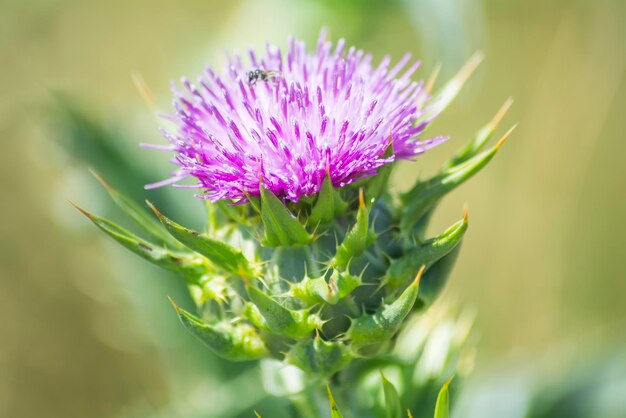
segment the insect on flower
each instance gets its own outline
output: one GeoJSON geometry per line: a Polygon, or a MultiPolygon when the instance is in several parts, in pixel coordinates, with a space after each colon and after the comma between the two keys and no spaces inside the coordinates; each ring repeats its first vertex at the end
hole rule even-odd
{"type": "Polygon", "coordinates": [[[264,81],[276,80],[275,79],[280,76],[280,72],[273,70],[264,70],[260,68],[248,72],[248,82],[251,87],[259,80],[264,81]]]}

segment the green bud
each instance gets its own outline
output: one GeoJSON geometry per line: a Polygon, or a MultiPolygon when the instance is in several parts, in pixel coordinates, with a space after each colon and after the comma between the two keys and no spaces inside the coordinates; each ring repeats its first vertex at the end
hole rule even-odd
{"type": "Polygon", "coordinates": [[[247,291],[251,300],[258,309],[260,314],[264,319],[268,329],[279,335],[296,339],[303,338],[310,335],[313,329],[321,326],[321,322],[318,317],[310,313],[308,310],[296,311],[286,308],[256,287],[252,286],[247,286],[247,291]]]}
{"type": "Polygon", "coordinates": [[[383,391],[385,399],[385,406],[386,418],[402,418],[402,408],[400,398],[396,389],[390,381],[386,379],[383,373],[381,371],[381,376],[383,384],[383,391]]]}
{"type": "Polygon", "coordinates": [[[335,217],[343,213],[347,208],[347,204],[341,197],[338,191],[334,189],[330,176],[327,174],[324,180],[316,201],[314,206],[308,219],[308,224],[315,226],[323,223],[327,223],[333,221],[335,217]]]}
{"type": "Polygon", "coordinates": [[[178,224],[161,214],[152,203],[148,202],[147,203],[170,234],[181,243],[192,250],[206,257],[217,266],[225,270],[243,277],[251,277],[253,274],[250,264],[241,251],[221,241],[217,240],[193,230],[184,227],[178,224]]]}
{"type": "Polygon", "coordinates": [[[354,347],[358,348],[386,341],[390,339],[399,329],[404,319],[410,312],[417,298],[419,287],[419,282],[426,266],[422,266],[414,280],[394,302],[388,305],[384,305],[382,309],[372,315],[366,314],[352,320],[352,323],[346,334],[347,339],[349,339],[354,347]]]}
{"type": "Polygon", "coordinates": [[[207,324],[195,316],[187,312],[178,306],[170,299],[170,300],[176,311],[182,324],[195,336],[219,356],[232,361],[243,361],[257,359],[266,356],[267,351],[261,338],[253,328],[243,323],[239,323],[234,325],[223,323],[212,325],[207,324]]]}
{"type": "Polygon", "coordinates": [[[270,191],[261,186],[260,192],[261,196],[261,217],[263,222],[265,233],[263,245],[271,247],[309,244],[312,240],[312,236],[307,231],[305,227],[298,221],[278,198],[270,191]]]}
{"type": "Polygon", "coordinates": [[[365,205],[363,191],[361,188],[359,191],[359,208],[357,215],[355,226],[346,234],[342,243],[337,249],[336,254],[330,264],[340,270],[345,270],[352,258],[360,256],[371,243],[372,235],[369,229],[369,211],[365,205]]]}
{"type": "Polygon", "coordinates": [[[349,353],[345,345],[339,342],[324,341],[317,334],[316,338],[301,341],[292,346],[286,355],[286,361],[298,367],[306,372],[324,377],[329,377],[345,367],[350,361],[352,357],[349,353]]]}
{"type": "Polygon", "coordinates": [[[386,284],[392,289],[398,289],[405,285],[407,279],[415,275],[420,267],[424,265],[428,268],[451,251],[459,244],[467,229],[468,225],[468,216],[466,211],[463,218],[451,226],[440,235],[417,246],[401,257],[393,261],[387,272],[385,280],[386,284]]]}
{"type": "Polygon", "coordinates": [[[405,204],[404,210],[401,217],[400,226],[403,231],[410,231],[413,225],[419,221],[443,196],[470,178],[481,170],[490,161],[500,148],[511,133],[515,126],[502,137],[494,147],[475,156],[457,166],[445,169],[434,177],[424,182],[419,182],[408,192],[401,196],[402,200],[405,204]]]}
{"type": "Polygon", "coordinates": [[[134,253],[160,267],[165,269],[182,273],[189,281],[196,282],[206,272],[207,266],[200,258],[191,254],[177,253],[161,247],[156,246],[136,236],[130,232],[107,220],[96,216],[76,205],[73,205],[87,217],[97,226],[115,240],[134,253]]]}

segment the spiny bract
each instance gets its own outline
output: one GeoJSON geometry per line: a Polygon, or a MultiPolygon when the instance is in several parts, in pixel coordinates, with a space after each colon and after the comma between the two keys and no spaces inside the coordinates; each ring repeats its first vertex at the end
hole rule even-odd
{"type": "Polygon", "coordinates": [[[345,54],[341,41],[333,57],[334,67],[330,68],[318,57],[330,55],[330,46],[321,41],[317,55],[306,55],[300,42],[291,45],[285,65],[271,48],[266,61],[252,63],[280,70],[280,80],[243,84],[237,77],[246,74],[238,58],[231,61],[230,86],[220,86],[221,80],[215,74],[202,95],[190,86],[189,90],[199,101],[194,104],[180,96],[181,135],[172,137],[184,175],[193,174],[212,199],[206,201],[209,222],[204,232],[193,231],[170,219],[151,204],[156,219],[102,180],[118,205],[144,230],[145,239],[81,209],[100,228],[136,254],[164,268],[178,272],[187,282],[198,313],[190,313],[173,303],[184,327],[220,356],[231,360],[278,359],[298,367],[311,377],[329,378],[355,359],[373,357],[392,349],[395,337],[410,312],[433,302],[445,283],[469,223],[466,214],[439,235],[425,239],[425,226],[440,198],[478,172],[493,157],[510,132],[488,150],[484,147],[509,105],[508,101],[497,115],[432,178],[420,182],[399,197],[390,195],[387,184],[394,159],[418,154],[427,146],[413,137],[450,103],[478,62],[476,55],[440,92],[425,102],[431,83],[410,83],[409,76],[414,68],[397,80],[392,80],[401,66],[373,70],[362,53],[351,49],[345,54]],[[368,106],[374,94],[390,94],[391,107],[379,111],[378,132],[367,123],[368,106]],[[294,73],[328,88],[323,101],[306,104],[311,99],[307,84],[288,83],[294,73]],[[361,117],[341,126],[340,119],[331,119],[322,142],[318,136],[307,143],[308,132],[322,132],[325,118],[344,118],[347,107],[361,117]],[[235,104],[233,88],[236,79],[245,102],[235,104]],[[250,125],[257,116],[256,124],[267,127],[262,140],[250,125]],[[285,119],[274,122],[267,108],[272,104],[285,119]],[[222,116],[238,114],[239,119],[225,120],[222,116]],[[350,73],[354,79],[352,85],[346,84],[350,73]]]}

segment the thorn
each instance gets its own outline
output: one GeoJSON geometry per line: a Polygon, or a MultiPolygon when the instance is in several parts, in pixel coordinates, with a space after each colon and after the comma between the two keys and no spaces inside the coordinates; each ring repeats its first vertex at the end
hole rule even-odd
{"type": "Polygon", "coordinates": [[[152,110],[155,106],[155,101],[152,93],[141,74],[136,71],[131,74],[132,81],[140,95],[148,107],[152,110]]]}
{"type": "Polygon", "coordinates": [[[364,196],[364,192],[362,187],[360,188],[359,189],[359,208],[362,209],[365,207],[364,196]]]}
{"type": "Polygon", "coordinates": [[[491,119],[490,125],[494,128],[498,125],[509,109],[513,103],[513,98],[509,97],[501,107],[496,114],[492,120],[491,119]]]}
{"type": "Polygon", "coordinates": [[[410,410],[408,408],[407,410],[407,414],[408,418],[413,418],[413,416],[410,410]]]}
{"type": "Polygon", "coordinates": [[[416,286],[419,286],[420,281],[424,272],[426,268],[426,265],[422,265],[415,278],[413,282],[416,286]]]}
{"type": "Polygon", "coordinates": [[[92,168],[88,168],[89,172],[110,192],[113,188],[110,183],[106,180],[97,172],[92,168]]]}
{"type": "Polygon", "coordinates": [[[162,221],[167,220],[167,218],[162,214],[160,212],[154,205],[153,203],[146,199],[145,201],[146,203],[158,218],[162,221]]]}
{"type": "Polygon", "coordinates": [[[319,329],[317,327],[315,330],[316,335],[316,339],[320,339],[319,329]]]}
{"type": "Polygon", "coordinates": [[[467,203],[464,205],[463,214],[463,220],[466,224],[468,222],[469,214],[467,203]]]}
{"type": "Polygon", "coordinates": [[[258,418],[262,418],[260,414],[255,410],[254,409],[255,416],[258,418]]]}
{"type": "Polygon", "coordinates": [[[511,127],[496,144],[495,147],[496,151],[497,150],[501,147],[511,134],[513,131],[518,125],[518,123],[517,123],[511,127]]]}
{"type": "Polygon", "coordinates": [[[71,201],[68,202],[84,215],[89,218],[89,219],[94,220],[95,216],[86,210],[71,201]]]}
{"type": "Polygon", "coordinates": [[[445,382],[443,386],[446,387],[448,387],[454,378],[455,376],[453,375],[449,377],[445,382]]]}
{"type": "Polygon", "coordinates": [[[425,85],[425,90],[428,94],[429,93],[431,92],[441,68],[441,63],[437,63],[430,75],[425,85]]]}
{"type": "Polygon", "coordinates": [[[464,84],[471,75],[482,61],[484,57],[483,51],[476,51],[468,60],[460,70],[454,78],[458,80],[460,84],[464,84]]]}
{"type": "Polygon", "coordinates": [[[172,298],[173,297],[167,296],[169,301],[176,311],[178,313],[179,313],[181,308],[176,304],[172,298]]]}

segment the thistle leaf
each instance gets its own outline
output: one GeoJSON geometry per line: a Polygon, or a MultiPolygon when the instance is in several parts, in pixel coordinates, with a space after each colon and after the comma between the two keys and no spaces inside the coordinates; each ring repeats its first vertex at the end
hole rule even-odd
{"type": "Polygon", "coordinates": [[[298,367],[307,373],[318,375],[324,377],[329,377],[341,370],[348,364],[352,357],[349,353],[345,345],[339,342],[325,341],[318,337],[301,341],[292,346],[286,355],[287,362],[298,367]]]}
{"type": "Polygon", "coordinates": [[[90,170],[92,174],[102,185],[107,191],[116,205],[124,212],[145,232],[158,242],[162,243],[174,248],[181,248],[180,244],[169,235],[163,225],[156,220],[150,214],[134,201],[112,187],[110,183],[94,170],[90,170]]]}
{"type": "Polygon", "coordinates": [[[247,293],[253,303],[258,309],[261,315],[264,319],[267,327],[273,332],[280,335],[297,339],[307,337],[319,324],[315,321],[315,317],[307,311],[295,311],[285,307],[256,287],[252,286],[247,286],[247,293]]]}
{"type": "Polygon", "coordinates": [[[369,230],[369,211],[365,206],[363,190],[359,189],[359,208],[357,214],[356,222],[352,229],[347,233],[341,244],[337,249],[336,254],[330,264],[341,271],[345,270],[351,259],[355,257],[359,257],[365,250],[370,243],[372,237],[369,230]]]}
{"type": "Polygon", "coordinates": [[[380,310],[373,314],[365,314],[353,320],[351,325],[345,336],[351,341],[353,346],[357,348],[386,341],[390,338],[397,332],[406,316],[409,314],[417,298],[419,287],[419,282],[426,266],[422,266],[414,280],[394,302],[385,306],[380,310]]]}
{"type": "Polygon", "coordinates": [[[327,385],[327,390],[329,399],[329,403],[331,415],[331,418],[343,418],[343,416],[338,407],[333,396],[329,385],[327,385]]]}
{"type": "Polygon", "coordinates": [[[414,248],[401,257],[393,261],[387,272],[386,278],[386,282],[391,289],[397,289],[405,285],[409,277],[413,277],[421,266],[426,266],[427,269],[436,262],[454,249],[461,241],[468,227],[468,217],[466,211],[462,220],[455,223],[438,236],[419,245],[414,248]]]}
{"type": "Polygon", "coordinates": [[[206,257],[216,265],[232,273],[245,277],[251,277],[253,274],[250,264],[241,251],[221,241],[217,240],[193,230],[184,227],[176,223],[159,212],[157,208],[151,203],[147,202],[150,207],[170,234],[181,243],[190,249],[206,257]]]}
{"type": "Polygon", "coordinates": [[[385,404],[386,418],[402,418],[402,411],[401,402],[397,390],[391,382],[385,378],[384,374],[381,371],[381,376],[383,383],[383,390],[385,398],[385,404]]]}
{"type": "Polygon", "coordinates": [[[165,269],[183,273],[186,278],[195,282],[206,270],[206,267],[198,258],[188,254],[175,253],[165,248],[161,248],[138,237],[130,232],[108,220],[96,216],[74,204],[73,205],[87,217],[98,227],[119,243],[134,253],[160,267],[165,269]]]}
{"type": "Polygon", "coordinates": [[[261,186],[260,192],[261,194],[261,217],[264,225],[265,235],[263,245],[271,247],[309,244],[312,240],[312,236],[308,233],[306,229],[290,212],[280,200],[270,191],[261,186]]]}
{"type": "Polygon", "coordinates": [[[434,418],[449,418],[449,385],[453,377],[450,377],[444,384],[438,395],[435,407],[434,418]]]}
{"type": "Polygon", "coordinates": [[[470,178],[481,170],[494,156],[509,136],[515,127],[514,126],[490,149],[481,153],[458,165],[444,170],[432,178],[424,182],[419,182],[408,192],[401,196],[401,198],[405,205],[401,218],[400,226],[403,231],[410,231],[413,226],[446,194],[470,178]]]}
{"type": "Polygon", "coordinates": [[[308,224],[314,226],[320,224],[331,222],[338,215],[343,213],[347,209],[347,204],[341,197],[338,191],[334,189],[330,176],[327,174],[324,180],[316,201],[314,206],[308,219],[308,224]]]}
{"type": "Polygon", "coordinates": [[[234,325],[227,324],[211,325],[205,323],[201,320],[180,307],[170,298],[170,301],[174,307],[183,326],[208,347],[219,356],[232,361],[243,361],[252,360],[264,357],[268,353],[261,338],[252,327],[242,323],[234,325]]]}

